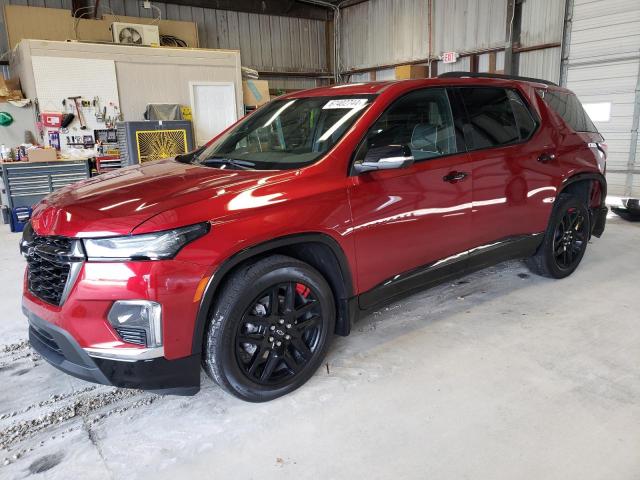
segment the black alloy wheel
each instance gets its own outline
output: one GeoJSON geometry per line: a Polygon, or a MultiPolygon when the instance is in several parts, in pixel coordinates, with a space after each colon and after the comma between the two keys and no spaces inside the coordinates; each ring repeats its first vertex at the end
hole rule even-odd
{"type": "Polygon", "coordinates": [[[323,362],[335,329],[336,310],[333,292],[324,277],[311,266],[299,260],[278,254],[239,267],[224,282],[212,311],[203,347],[203,366],[211,378],[226,391],[244,400],[255,402],[268,401],[291,392],[306,382],[323,362]]]}
{"type": "Polygon", "coordinates": [[[554,233],[553,251],[555,260],[559,268],[564,269],[569,269],[573,267],[576,262],[579,262],[588,240],[588,233],[585,228],[588,224],[582,211],[574,206],[565,211],[554,233]]]}
{"type": "Polygon", "coordinates": [[[319,345],[322,313],[321,305],[312,289],[304,283],[294,282],[276,284],[260,294],[252,303],[243,316],[236,333],[235,352],[238,363],[244,374],[252,381],[262,385],[276,385],[289,380],[300,372],[313,356],[319,345]]]}
{"type": "Polygon", "coordinates": [[[585,253],[591,232],[591,218],[589,209],[584,200],[572,194],[561,193],[557,199],[541,244],[534,255],[524,260],[534,273],[547,277],[559,279],[569,276],[579,265],[585,253]]]}

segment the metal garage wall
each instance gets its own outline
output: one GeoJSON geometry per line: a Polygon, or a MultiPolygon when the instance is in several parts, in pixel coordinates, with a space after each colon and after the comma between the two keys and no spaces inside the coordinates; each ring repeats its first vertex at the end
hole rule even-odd
{"type": "Polygon", "coordinates": [[[563,22],[565,6],[565,0],[525,0],[522,4],[522,13],[520,29],[520,43],[522,47],[529,47],[539,45],[543,45],[561,42],[563,30],[563,22]]]}
{"type": "MultiPolygon", "coordinates": [[[[428,0],[371,0],[342,9],[341,36],[341,70],[367,69],[381,66],[426,60],[429,54],[428,0]]],[[[432,54],[436,57],[445,51],[473,52],[504,47],[507,0],[432,0],[433,16],[432,54]]],[[[469,69],[462,58],[460,62],[446,67],[439,65],[440,73],[449,69],[461,70],[469,69]]]]}
{"type": "MultiPolygon", "coordinates": [[[[240,49],[243,65],[263,71],[296,72],[326,72],[328,68],[326,54],[326,22],[315,20],[247,13],[179,6],[160,3],[154,3],[162,10],[167,19],[175,19],[191,21],[197,23],[200,46],[207,48],[240,49]]],[[[117,0],[111,0],[112,4],[117,0]]]]}
{"type": "Polygon", "coordinates": [[[606,139],[609,149],[607,176],[610,195],[640,197],[640,154],[636,154],[638,146],[632,132],[634,114],[640,114],[640,3],[636,0],[574,0],[570,37],[567,71],[567,86],[573,90],[584,104],[599,103],[611,103],[611,112],[609,121],[595,121],[596,126],[606,139]]]}
{"type": "MultiPolygon", "coordinates": [[[[381,66],[426,60],[429,54],[428,0],[371,0],[342,9],[341,32],[341,70],[370,69],[381,66]]],[[[433,0],[433,39],[432,52],[435,57],[445,51],[472,52],[503,47],[505,38],[506,0],[433,0]]],[[[458,70],[464,67],[456,64],[458,70]]]]}
{"type": "Polygon", "coordinates": [[[551,48],[521,52],[517,55],[518,75],[545,79],[558,83],[560,76],[561,50],[560,45],[562,40],[565,4],[565,0],[525,0],[522,5],[521,21],[519,39],[520,47],[525,48],[540,46],[546,46],[551,48]]]}
{"type": "Polygon", "coordinates": [[[504,47],[505,42],[506,12],[507,0],[435,0],[434,17],[434,54],[439,55],[446,51],[455,51],[459,53],[478,51],[487,49],[504,47]]]}
{"type": "Polygon", "coordinates": [[[460,58],[454,63],[446,64],[442,62],[438,62],[437,70],[438,74],[455,71],[470,71],[471,64],[469,56],[460,58]]]}
{"type": "Polygon", "coordinates": [[[545,79],[557,83],[560,77],[561,51],[561,47],[556,47],[518,53],[518,75],[523,76],[545,79]]]}
{"type": "MultiPolygon", "coordinates": [[[[240,49],[243,65],[262,71],[291,72],[328,72],[326,51],[326,21],[227,11],[169,4],[154,1],[153,4],[161,10],[163,19],[191,21],[197,23],[200,46],[205,48],[240,49]]],[[[142,17],[152,17],[158,14],[155,10],[142,8],[142,1],[130,0],[101,0],[101,12],[142,17]]],[[[3,53],[7,49],[2,14],[2,5],[9,4],[71,9],[71,0],[0,0],[0,49],[3,53]]]]}
{"type": "MultiPolygon", "coordinates": [[[[478,72],[490,72],[490,53],[485,53],[478,55],[478,72]]],[[[495,67],[496,71],[504,71],[505,51],[497,51],[496,54],[496,62],[495,67]]]]}
{"type": "Polygon", "coordinates": [[[369,1],[345,8],[341,12],[341,71],[380,66],[428,58],[429,33],[428,28],[428,0],[370,0],[369,1]]]}
{"type": "MultiPolygon", "coordinates": [[[[428,56],[428,0],[372,0],[342,9],[342,38],[341,47],[343,72],[355,69],[373,69],[378,66],[425,60],[428,56]]],[[[435,58],[446,51],[455,51],[462,54],[504,48],[505,42],[507,0],[432,0],[433,10],[433,40],[432,53],[435,58]]],[[[546,46],[550,48],[519,53],[519,74],[527,76],[535,76],[558,82],[560,63],[560,44],[562,36],[565,0],[523,0],[519,47],[526,48],[546,46]]],[[[471,68],[470,58],[463,56],[455,64],[438,63],[438,74],[454,70],[466,71],[471,68]]],[[[483,54],[479,56],[479,71],[488,71],[487,57],[483,54]]],[[[500,56],[498,70],[504,69],[504,52],[498,52],[500,56]]],[[[361,77],[351,77],[352,81],[361,77]]]]}
{"type": "Polygon", "coordinates": [[[319,80],[311,78],[282,77],[268,77],[270,91],[271,90],[297,90],[314,88],[320,84],[319,80]]]}

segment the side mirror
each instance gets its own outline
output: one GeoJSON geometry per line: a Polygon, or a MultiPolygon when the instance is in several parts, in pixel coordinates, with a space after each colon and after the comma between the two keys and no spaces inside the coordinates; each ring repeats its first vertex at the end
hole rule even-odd
{"type": "Polygon", "coordinates": [[[389,146],[374,147],[369,149],[363,161],[355,162],[353,166],[355,172],[359,174],[371,171],[395,169],[406,168],[410,166],[414,163],[414,158],[409,147],[405,145],[387,145],[389,146]]]}

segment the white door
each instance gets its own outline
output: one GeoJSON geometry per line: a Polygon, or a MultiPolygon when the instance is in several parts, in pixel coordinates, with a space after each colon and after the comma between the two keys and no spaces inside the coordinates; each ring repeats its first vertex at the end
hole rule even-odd
{"type": "Polygon", "coordinates": [[[235,88],[233,83],[219,82],[189,82],[192,113],[192,120],[194,127],[196,144],[200,146],[206,143],[237,120],[235,88]]]}

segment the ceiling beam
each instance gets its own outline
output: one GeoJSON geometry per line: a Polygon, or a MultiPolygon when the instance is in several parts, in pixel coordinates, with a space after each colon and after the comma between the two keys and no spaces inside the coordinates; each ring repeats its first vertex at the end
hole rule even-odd
{"type": "Polygon", "coordinates": [[[166,3],[181,5],[215,9],[274,15],[303,18],[328,21],[333,17],[330,9],[308,4],[302,3],[295,0],[170,0],[166,3]]]}
{"type": "Polygon", "coordinates": [[[342,0],[339,4],[340,8],[345,8],[357,5],[368,1],[370,0],[342,0]]]}

